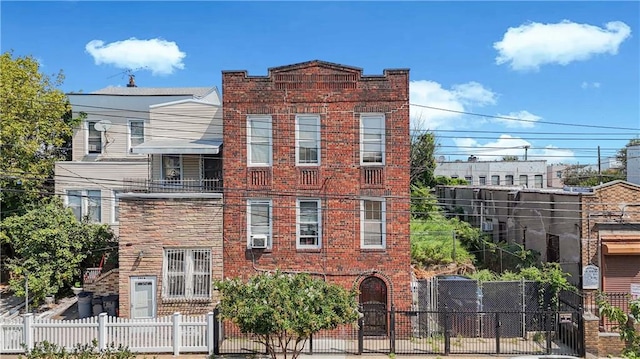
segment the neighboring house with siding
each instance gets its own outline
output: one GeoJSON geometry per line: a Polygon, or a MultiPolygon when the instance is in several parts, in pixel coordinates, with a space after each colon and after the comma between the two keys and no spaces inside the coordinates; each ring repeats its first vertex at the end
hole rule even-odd
{"type": "MultiPolygon", "coordinates": [[[[55,164],[55,192],[63,197],[66,204],[71,207],[78,218],[87,216],[91,221],[111,224],[117,234],[119,218],[117,195],[127,187],[126,178],[149,179],[150,157],[132,150],[153,136],[164,136],[162,126],[171,121],[165,121],[166,115],[156,110],[164,104],[185,101],[196,101],[220,106],[220,97],[215,87],[203,88],[152,88],[130,87],[108,87],[91,93],[72,93],[68,94],[74,117],[79,117],[81,113],[85,113],[86,117],[75,130],[72,139],[72,161],[60,161],[55,164]],[[157,118],[152,127],[152,117],[157,118]]],[[[197,111],[187,113],[195,117],[202,115],[197,111]]],[[[181,136],[179,127],[171,136],[181,136]]]]}
{"type": "Polygon", "coordinates": [[[465,179],[470,185],[483,186],[520,186],[526,188],[547,188],[547,168],[545,160],[509,161],[480,161],[474,160],[475,156],[471,156],[469,161],[441,161],[437,162],[434,172],[434,176],[443,176],[453,178],[465,179]]]}
{"type": "MultiPolygon", "coordinates": [[[[224,277],[247,277],[266,271],[309,272],[350,288],[359,288],[361,304],[378,308],[409,308],[411,304],[410,280],[409,205],[409,71],[405,69],[386,70],[380,75],[362,75],[362,69],[320,61],[271,68],[266,76],[251,76],[245,71],[223,71],[224,141],[225,145],[224,180],[225,185],[224,226],[225,244],[224,277]]],[[[365,317],[365,332],[373,334],[387,332],[387,318],[384,310],[377,318],[365,317]]]]}

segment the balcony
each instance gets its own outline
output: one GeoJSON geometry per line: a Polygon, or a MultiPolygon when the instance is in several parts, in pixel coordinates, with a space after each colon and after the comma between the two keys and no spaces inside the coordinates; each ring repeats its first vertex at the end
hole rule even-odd
{"type": "Polygon", "coordinates": [[[174,179],[167,180],[163,179],[142,179],[138,178],[132,179],[125,178],[123,187],[126,192],[143,193],[201,193],[222,192],[223,188],[223,182],[221,177],[217,178],[191,179],[182,179],[178,180],[174,179]]]}

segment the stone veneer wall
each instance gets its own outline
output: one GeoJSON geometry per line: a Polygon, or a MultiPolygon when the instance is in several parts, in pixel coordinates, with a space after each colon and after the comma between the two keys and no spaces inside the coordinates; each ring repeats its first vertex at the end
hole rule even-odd
{"type": "Polygon", "coordinates": [[[182,193],[162,194],[130,194],[122,195],[120,203],[119,274],[119,308],[121,317],[130,317],[130,277],[135,276],[155,277],[157,285],[156,290],[157,316],[165,316],[177,312],[187,315],[198,315],[212,311],[219,295],[214,291],[208,300],[179,300],[181,301],[163,299],[162,287],[164,248],[210,248],[212,252],[212,280],[222,279],[223,271],[222,258],[223,252],[222,215],[222,194],[202,193],[186,194],[182,193]]]}
{"type": "Polygon", "coordinates": [[[94,282],[90,283],[84,283],[83,286],[84,290],[89,292],[93,292],[94,297],[99,296],[104,296],[109,295],[118,294],[119,286],[119,270],[120,269],[116,268],[100,275],[94,282]]]}

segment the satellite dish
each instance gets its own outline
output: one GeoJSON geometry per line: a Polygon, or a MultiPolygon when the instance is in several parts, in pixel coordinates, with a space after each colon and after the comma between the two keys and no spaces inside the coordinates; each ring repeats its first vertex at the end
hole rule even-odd
{"type": "Polygon", "coordinates": [[[112,122],[108,120],[101,120],[97,122],[96,122],[94,126],[95,130],[100,132],[104,132],[111,128],[112,122]]]}

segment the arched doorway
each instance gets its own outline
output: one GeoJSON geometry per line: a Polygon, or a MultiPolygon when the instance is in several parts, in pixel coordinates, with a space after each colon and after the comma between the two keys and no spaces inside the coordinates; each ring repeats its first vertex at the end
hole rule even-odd
{"type": "Polygon", "coordinates": [[[375,277],[368,277],[361,282],[360,287],[360,296],[359,300],[364,314],[363,322],[363,330],[365,336],[383,335],[387,335],[387,287],[382,279],[375,277]]]}

